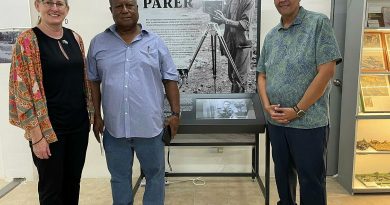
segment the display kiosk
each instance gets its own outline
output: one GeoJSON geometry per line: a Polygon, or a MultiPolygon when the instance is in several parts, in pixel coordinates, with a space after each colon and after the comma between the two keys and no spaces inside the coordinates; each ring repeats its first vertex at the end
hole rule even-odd
{"type": "MultiPolygon", "coordinates": [[[[178,132],[179,135],[171,142],[171,146],[248,146],[252,147],[252,155],[251,172],[245,173],[232,173],[220,172],[210,173],[200,172],[182,173],[170,172],[166,173],[166,177],[200,176],[209,177],[243,177],[247,176],[257,181],[265,198],[266,204],[269,204],[269,177],[270,151],[269,138],[266,139],[265,174],[265,182],[263,182],[259,175],[259,134],[265,132],[265,121],[258,94],[254,93],[241,93],[239,94],[184,94],[180,96],[181,113],[180,126],[178,132]],[[183,137],[186,134],[222,134],[220,135],[200,138],[192,137],[191,138],[183,137]],[[238,137],[232,137],[228,134],[243,134],[238,137]]],[[[133,189],[133,193],[136,193],[143,177],[142,168],[141,166],[141,174],[133,189]]],[[[171,110],[167,101],[164,108],[165,113],[169,114],[171,110]]]]}

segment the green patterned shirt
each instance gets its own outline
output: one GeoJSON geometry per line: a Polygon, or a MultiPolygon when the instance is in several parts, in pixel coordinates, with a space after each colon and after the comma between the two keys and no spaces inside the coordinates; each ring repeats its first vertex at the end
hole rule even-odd
{"type": "MultiPolygon", "coordinates": [[[[281,22],[267,34],[264,41],[257,69],[257,72],[266,73],[266,92],[271,104],[279,104],[283,107],[292,107],[298,103],[317,74],[317,66],[333,61],[341,62],[341,56],[333,30],[329,20],[325,15],[306,10],[301,6],[299,12],[291,27],[285,29],[281,22]]],[[[329,104],[330,82],[324,94],[316,103],[309,107],[304,116],[285,125],[278,124],[267,116],[269,123],[276,125],[304,129],[310,129],[328,125],[329,121],[329,104]]]]}

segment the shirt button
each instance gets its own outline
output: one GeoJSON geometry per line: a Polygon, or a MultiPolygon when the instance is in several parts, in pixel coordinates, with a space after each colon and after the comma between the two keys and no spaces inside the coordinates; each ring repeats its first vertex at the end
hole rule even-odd
{"type": "Polygon", "coordinates": [[[128,74],[128,72],[124,72],[126,73],[127,76],[128,74]]]}
{"type": "Polygon", "coordinates": [[[125,101],[127,101],[127,98],[125,98],[125,101]]]}
{"type": "Polygon", "coordinates": [[[127,88],[129,86],[126,85],[123,87],[127,88]]]}
{"type": "Polygon", "coordinates": [[[130,59],[126,59],[126,61],[130,61],[130,59]]]}
{"type": "Polygon", "coordinates": [[[126,115],[129,113],[125,112],[125,116],[126,115]]]}

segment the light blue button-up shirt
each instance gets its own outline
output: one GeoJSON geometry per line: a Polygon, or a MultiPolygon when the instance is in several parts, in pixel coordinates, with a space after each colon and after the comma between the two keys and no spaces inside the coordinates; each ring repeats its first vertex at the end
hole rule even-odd
{"type": "MultiPolygon", "coordinates": [[[[322,14],[306,10],[301,6],[299,12],[293,23],[289,28],[284,28],[281,22],[266,35],[258,65],[257,72],[266,73],[266,92],[271,104],[279,104],[283,107],[293,107],[300,101],[309,86],[318,73],[317,66],[333,61],[339,63],[342,59],[332,27],[328,18],[322,14]]],[[[276,123],[267,115],[269,123],[281,126],[304,129],[308,129],[320,127],[328,125],[329,121],[329,102],[330,82],[323,96],[319,99],[307,110],[305,115],[285,125],[276,123]]]]}
{"type": "Polygon", "coordinates": [[[178,81],[178,76],[177,69],[165,44],[157,35],[144,29],[142,29],[140,34],[129,44],[123,41],[116,31],[116,26],[113,25],[93,38],[90,45],[87,58],[88,64],[88,78],[92,81],[101,81],[102,105],[103,110],[105,127],[112,136],[119,138],[141,137],[146,138],[150,138],[157,135],[162,131],[164,118],[163,117],[164,88],[162,82],[163,79],[178,81]]]}

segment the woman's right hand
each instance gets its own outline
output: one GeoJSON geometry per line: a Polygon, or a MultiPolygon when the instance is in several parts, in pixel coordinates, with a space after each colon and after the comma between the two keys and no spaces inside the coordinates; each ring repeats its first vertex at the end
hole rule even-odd
{"type": "Polygon", "coordinates": [[[32,145],[33,152],[37,158],[42,159],[48,159],[51,155],[49,144],[44,137],[39,127],[38,126],[29,131],[30,133],[32,145]]]}

